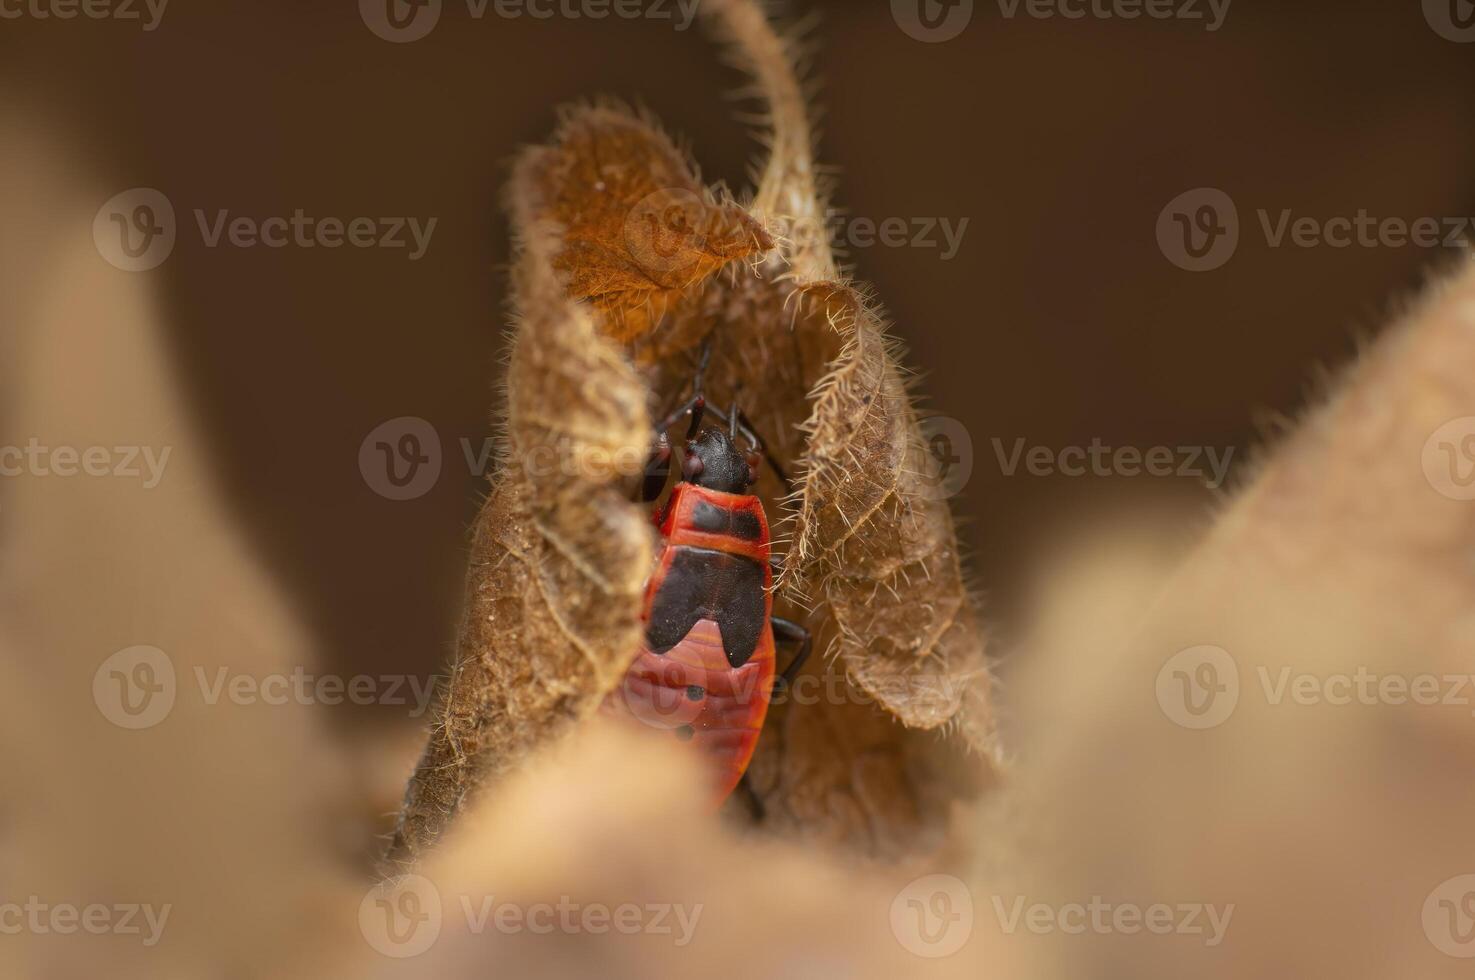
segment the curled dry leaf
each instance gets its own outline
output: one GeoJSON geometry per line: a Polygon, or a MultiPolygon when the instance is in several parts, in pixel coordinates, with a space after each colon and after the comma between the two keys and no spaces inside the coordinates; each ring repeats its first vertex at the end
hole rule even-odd
{"type": "Polygon", "coordinates": [[[977,787],[977,771],[993,761],[987,673],[974,605],[963,584],[955,534],[945,501],[928,489],[922,436],[880,315],[838,273],[823,229],[826,204],[815,174],[805,99],[793,70],[794,52],[749,0],[715,0],[702,8],[769,107],[771,151],[750,209],[705,188],[682,153],[647,118],[608,104],[569,110],[552,144],[526,152],[515,170],[508,197],[522,248],[516,271],[520,321],[508,373],[506,443],[494,489],[477,524],[465,618],[454,675],[424,758],[412,780],[390,857],[406,862],[438,837],[468,793],[525,758],[529,750],[590,713],[618,680],[640,643],[641,590],[656,542],[642,508],[631,502],[629,486],[650,448],[650,416],[676,403],[689,388],[699,343],[713,344],[705,392],[715,405],[741,404],[784,471],[801,477],[795,489],[765,466],[757,488],[773,523],[786,514],[797,528],[775,613],[804,620],[839,657],[811,665],[790,703],[775,706],[750,771],[766,830],[812,834],[878,857],[934,850],[944,842],[953,800],[977,787]],[[798,701],[806,678],[824,694],[798,701]]]}
{"type": "MultiPolygon", "coordinates": [[[[505,437],[494,487],[476,523],[457,661],[424,755],[411,782],[388,856],[395,864],[410,861],[439,837],[471,790],[523,760],[528,751],[589,714],[621,676],[640,637],[640,597],[653,552],[653,529],[624,493],[623,479],[642,470],[651,442],[645,385],[629,361],[606,336],[623,336],[657,312],[676,285],[715,270],[724,261],[690,236],[662,237],[662,226],[625,220],[628,212],[686,193],[681,218],[711,229],[735,228],[732,209],[711,205],[669,141],[643,120],[611,109],[592,109],[570,114],[555,145],[529,151],[516,169],[510,203],[522,247],[515,274],[519,318],[507,375],[505,437]]],[[[740,256],[762,239],[746,230],[742,239],[720,239],[721,254],[740,256]]]]}
{"type": "Polygon", "coordinates": [[[859,303],[846,302],[837,314],[849,340],[830,375],[823,381],[810,419],[796,543],[799,560],[795,566],[834,618],[838,650],[852,679],[907,725],[927,729],[957,721],[975,746],[986,750],[991,744],[983,641],[975,605],[964,584],[954,525],[893,350],[876,314],[859,303]]]}
{"type": "Polygon", "coordinates": [[[770,249],[773,243],[761,226],[732,202],[719,203],[674,144],[653,125],[618,108],[576,109],[567,114],[554,146],[532,150],[524,158],[514,181],[515,194],[534,205],[537,219],[555,224],[561,247],[551,260],[572,298],[589,300],[606,335],[623,344],[648,336],[660,324],[668,305],[730,261],[770,249]]]}

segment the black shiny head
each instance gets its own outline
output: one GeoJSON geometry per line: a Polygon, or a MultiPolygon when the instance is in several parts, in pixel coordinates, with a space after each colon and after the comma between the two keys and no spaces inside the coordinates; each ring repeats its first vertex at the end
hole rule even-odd
{"type": "Polygon", "coordinates": [[[749,454],[739,450],[728,433],[718,428],[707,428],[687,442],[682,471],[683,480],[708,489],[735,494],[745,494],[755,477],[749,454]]]}

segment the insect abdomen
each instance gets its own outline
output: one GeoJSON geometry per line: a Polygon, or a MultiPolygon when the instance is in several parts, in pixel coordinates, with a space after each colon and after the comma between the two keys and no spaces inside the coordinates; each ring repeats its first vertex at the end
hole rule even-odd
{"type": "Polygon", "coordinates": [[[675,488],[660,527],[665,541],[646,591],[646,641],[614,699],[640,720],[690,743],[702,753],[720,802],[731,793],[751,759],[768,710],[775,668],[771,613],[768,527],[759,499],[681,483],[675,488]]]}

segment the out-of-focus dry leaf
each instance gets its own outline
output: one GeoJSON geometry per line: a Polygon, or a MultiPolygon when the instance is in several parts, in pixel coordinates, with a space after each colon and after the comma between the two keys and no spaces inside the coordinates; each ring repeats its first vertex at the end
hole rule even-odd
{"type": "Polygon", "coordinates": [[[1475,810],[1470,705],[1462,690],[1471,671],[1475,528],[1463,439],[1475,426],[1475,268],[1437,281],[1331,388],[1330,394],[1278,446],[1141,616],[1123,617],[1126,635],[1104,632],[1105,618],[1070,609],[1074,635],[1031,651],[1015,705],[1026,723],[1017,775],[981,837],[1013,881],[995,878],[992,888],[1055,905],[1100,895],[1115,903],[1212,903],[1227,923],[1219,942],[1209,942],[1210,930],[1157,935],[1111,930],[1041,937],[1054,962],[1032,976],[1238,977],[1324,975],[1351,978],[1469,976],[1468,918],[1460,910],[1472,865],[1468,825],[1475,810]],[[1083,648],[1102,663],[1082,671],[1083,648]]]}
{"type": "Polygon", "coordinates": [[[318,671],[306,630],[232,515],[213,468],[209,435],[195,423],[172,352],[158,279],[121,272],[101,262],[87,229],[106,190],[86,180],[87,158],[78,148],[16,142],[4,162],[21,168],[0,184],[0,206],[17,241],[34,240],[47,274],[14,280],[0,302],[7,353],[0,445],[138,447],[138,477],[68,479],[36,470],[0,479],[0,738],[7,749],[5,776],[0,782],[0,875],[7,912],[0,973],[17,979],[107,975],[121,980],[207,974],[225,963],[258,962],[262,972],[318,942],[328,882],[337,880],[361,841],[349,830],[343,749],[322,716],[302,706],[239,703],[229,692],[237,680],[318,671]],[[50,912],[133,905],[130,929],[84,927],[75,913],[67,935],[50,912]],[[39,901],[42,927],[15,928],[14,909],[39,901]],[[144,655],[130,670],[113,658],[136,647],[144,655]]]}
{"type": "MultiPolygon", "coordinates": [[[[753,976],[976,977],[988,967],[1013,966],[994,954],[998,944],[985,925],[952,957],[924,960],[913,952],[927,949],[918,917],[898,891],[932,866],[889,868],[849,861],[791,841],[764,839],[722,827],[707,813],[700,775],[686,756],[664,741],[647,740],[597,717],[588,727],[503,784],[504,792],[478,802],[413,878],[383,886],[390,904],[412,893],[423,911],[439,906],[441,913],[424,928],[436,936],[424,954],[412,959],[390,960],[361,945],[325,967],[328,974],[369,978],[434,977],[452,980],[500,975],[636,978],[681,976],[731,962],[753,976]],[[530,918],[499,929],[497,914],[506,908],[530,918]],[[622,930],[614,925],[616,912],[635,924],[622,930]],[[551,935],[535,919],[551,920],[551,935]],[[479,928],[477,915],[491,912],[479,928]]],[[[360,893],[345,896],[336,906],[345,920],[359,908],[360,893]]]]}

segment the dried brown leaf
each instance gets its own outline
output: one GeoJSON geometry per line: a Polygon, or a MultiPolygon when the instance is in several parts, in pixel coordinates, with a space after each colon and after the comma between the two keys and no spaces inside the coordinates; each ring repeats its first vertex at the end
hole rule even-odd
{"type": "Polygon", "coordinates": [[[649,334],[661,320],[669,303],[731,261],[768,250],[774,244],[759,224],[733,202],[722,202],[701,183],[683,153],[651,123],[616,107],[595,107],[569,111],[552,144],[524,154],[513,182],[514,194],[528,202],[537,219],[557,225],[561,244],[551,260],[572,298],[590,300],[606,335],[627,343],[649,334]]]}
{"type": "Polygon", "coordinates": [[[907,725],[930,730],[953,722],[966,725],[968,738],[979,748],[991,748],[987,669],[976,607],[965,586],[955,531],[948,505],[929,463],[929,454],[896,355],[877,315],[857,298],[834,294],[830,301],[848,344],[821,385],[809,423],[805,473],[796,533],[797,562],[794,571],[822,601],[835,620],[838,650],[855,682],[907,725]]]}
{"type": "Polygon", "coordinates": [[[597,333],[590,311],[569,299],[553,276],[550,257],[561,244],[522,198],[515,198],[514,219],[525,236],[517,273],[517,301],[522,313],[508,370],[506,438],[494,487],[475,526],[464,617],[455,667],[424,756],[412,779],[390,853],[391,861],[408,862],[439,836],[470,791],[522,761],[528,751],[587,715],[620,677],[639,638],[640,595],[652,554],[652,530],[639,509],[628,502],[619,484],[640,469],[650,446],[644,387],[625,358],[597,333]]]}
{"type": "MultiPolygon", "coordinates": [[[[650,438],[647,411],[674,404],[689,387],[697,342],[710,337],[714,353],[705,391],[714,404],[742,403],[785,471],[804,473],[786,584],[813,586],[814,610],[797,587],[781,598],[775,612],[804,620],[838,652],[843,674],[818,661],[807,672],[829,690],[816,704],[777,709],[755,760],[753,785],[772,831],[806,833],[879,857],[935,850],[945,839],[952,802],[977,784],[958,750],[991,746],[992,723],[976,612],[964,588],[948,505],[926,493],[920,431],[880,322],[857,292],[840,278],[822,228],[826,207],[816,178],[805,101],[792,67],[794,53],[751,2],[714,2],[705,8],[770,107],[772,149],[751,214],[702,186],[682,154],[648,120],[609,105],[570,111],[551,145],[524,154],[510,187],[514,224],[525,246],[518,264],[518,302],[524,313],[509,371],[506,454],[502,473],[477,528],[465,626],[448,701],[411,787],[392,856],[407,861],[438,836],[466,795],[590,712],[618,679],[639,643],[640,597],[653,543],[649,525],[621,492],[622,479],[638,470],[650,438]],[[546,473],[548,460],[570,463],[546,473]]],[[[767,469],[757,489],[775,525],[788,508],[788,487],[767,469]]]]}

